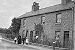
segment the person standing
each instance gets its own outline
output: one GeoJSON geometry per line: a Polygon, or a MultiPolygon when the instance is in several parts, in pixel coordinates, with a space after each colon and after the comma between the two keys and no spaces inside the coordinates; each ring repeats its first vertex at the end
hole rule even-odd
{"type": "Polygon", "coordinates": [[[38,34],[36,37],[36,43],[38,43],[38,34]]]}
{"type": "Polygon", "coordinates": [[[0,36],[0,42],[2,42],[2,38],[3,39],[1,35],[0,36]]]}
{"type": "Polygon", "coordinates": [[[21,44],[21,36],[19,34],[18,39],[18,44],[21,44]]]}
{"type": "Polygon", "coordinates": [[[17,40],[16,36],[14,39],[15,45],[17,41],[17,40]]]}
{"type": "Polygon", "coordinates": [[[29,41],[27,37],[26,38],[26,43],[28,46],[29,41]]]}
{"type": "Polygon", "coordinates": [[[23,37],[22,39],[23,45],[25,43],[25,39],[27,38],[23,37]]]}

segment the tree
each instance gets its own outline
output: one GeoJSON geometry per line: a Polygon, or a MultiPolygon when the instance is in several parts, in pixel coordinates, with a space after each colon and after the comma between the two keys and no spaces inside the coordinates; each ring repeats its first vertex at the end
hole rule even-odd
{"type": "Polygon", "coordinates": [[[43,32],[43,27],[40,23],[36,25],[35,26],[35,31],[43,32]]]}
{"type": "Polygon", "coordinates": [[[9,34],[11,34],[11,31],[8,29],[4,28],[0,28],[0,33],[9,34]]]}
{"type": "Polygon", "coordinates": [[[42,35],[43,31],[44,33],[43,26],[43,25],[39,23],[40,24],[35,25],[35,36],[39,36],[38,37],[37,43],[41,43],[41,40],[42,38],[41,39],[42,35]]]}
{"type": "Polygon", "coordinates": [[[15,18],[13,18],[12,21],[11,26],[8,28],[14,33],[12,34],[18,35],[19,33],[19,31],[21,23],[21,19],[15,18]]]}

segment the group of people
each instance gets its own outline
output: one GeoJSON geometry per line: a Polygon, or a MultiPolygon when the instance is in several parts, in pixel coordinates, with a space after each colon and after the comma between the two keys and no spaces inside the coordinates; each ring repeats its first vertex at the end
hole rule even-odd
{"type": "Polygon", "coordinates": [[[22,36],[19,36],[14,38],[14,42],[15,44],[19,44],[23,43],[24,45],[24,43],[28,44],[29,42],[28,38],[27,37],[23,38],[20,37],[22,36]]]}

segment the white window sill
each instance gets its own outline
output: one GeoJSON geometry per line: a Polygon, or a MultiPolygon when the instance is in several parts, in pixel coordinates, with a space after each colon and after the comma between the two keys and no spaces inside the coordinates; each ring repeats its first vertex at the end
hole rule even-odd
{"type": "Polygon", "coordinates": [[[55,23],[55,25],[61,25],[61,23],[55,23]]]}

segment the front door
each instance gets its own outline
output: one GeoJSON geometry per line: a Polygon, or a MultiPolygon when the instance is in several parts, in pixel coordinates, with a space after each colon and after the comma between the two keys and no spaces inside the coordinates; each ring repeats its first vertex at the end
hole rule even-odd
{"type": "Polygon", "coordinates": [[[30,31],[30,42],[33,42],[33,31],[30,31]]]}
{"type": "Polygon", "coordinates": [[[64,47],[67,48],[69,47],[69,31],[64,31],[64,47]]]}

